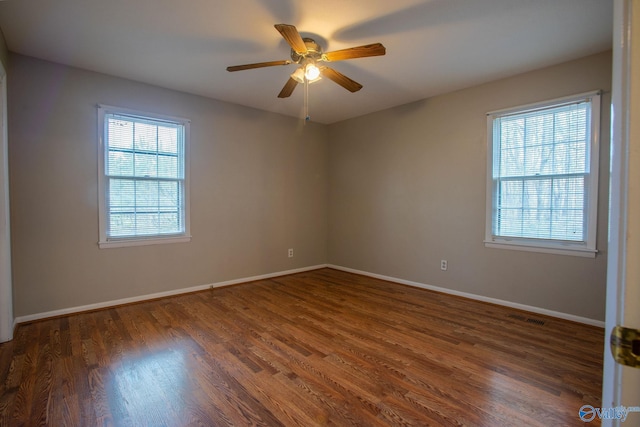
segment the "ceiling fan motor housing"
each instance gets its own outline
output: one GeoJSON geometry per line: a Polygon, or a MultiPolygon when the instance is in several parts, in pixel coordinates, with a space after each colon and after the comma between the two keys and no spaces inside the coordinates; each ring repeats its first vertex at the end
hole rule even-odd
{"type": "Polygon", "coordinates": [[[323,55],[322,48],[313,39],[309,38],[303,38],[304,43],[307,48],[307,52],[303,54],[298,53],[293,49],[291,49],[291,57],[294,62],[300,64],[306,59],[310,59],[314,61],[320,61],[323,55]]]}

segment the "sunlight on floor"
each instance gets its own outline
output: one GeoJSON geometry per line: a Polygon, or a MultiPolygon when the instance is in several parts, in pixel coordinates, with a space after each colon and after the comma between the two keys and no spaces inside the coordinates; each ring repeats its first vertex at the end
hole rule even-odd
{"type": "Polygon", "coordinates": [[[167,349],[132,358],[124,358],[120,367],[113,372],[113,393],[109,393],[111,408],[118,408],[128,414],[132,420],[142,419],[148,420],[153,426],[155,421],[161,424],[172,418],[178,421],[184,408],[184,394],[189,388],[188,371],[183,350],[167,349]]]}

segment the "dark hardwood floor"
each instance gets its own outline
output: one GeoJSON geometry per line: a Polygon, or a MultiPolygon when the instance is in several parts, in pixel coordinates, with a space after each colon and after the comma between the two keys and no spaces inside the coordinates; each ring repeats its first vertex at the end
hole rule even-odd
{"type": "Polygon", "coordinates": [[[600,406],[603,336],[602,329],[328,269],[321,270],[20,325],[13,341],[0,346],[0,426],[225,426],[403,425],[424,426],[560,426],[583,425],[577,414],[582,405],[600,406]]]}

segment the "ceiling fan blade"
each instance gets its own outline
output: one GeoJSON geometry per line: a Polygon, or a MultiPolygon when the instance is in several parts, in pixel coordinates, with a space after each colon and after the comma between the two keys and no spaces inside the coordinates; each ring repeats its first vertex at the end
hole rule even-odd
{"type": "Polygon", "coordinates": [[[333,81],[351,92],[356,92],[360,90],[363,86],[339,72],[331,68],[327,67],[321,67],[320,70],[321,75],[333,81]]]}
{"type": "Polygon", "coordinates": [[[301,36],[297,30],[295,26],[286,24],[276,24],[275,27],[295,52],[299,54],[303,54],[307,52],[307,48],[301,36]]]}
{"type": "Polygon", "coordinates": [[[375,43],[373,44],[365,45],[346,49],[329,52],[323,54],[322,59],[326,61],[337,61],[357,58],[375,56],[385,55],[387,49],[380,43],[375,43]]]}
{"type": "Polygon", "coordinates": [[[279,61],[273,61],[257,63],[241,65],[227,67],[227,71],[231,72],[251,69],[283,65],[287,65],[293,62],[289,60],[281,60],[279,61]]]}
{"type": "Polygon", "coordinates": [[[298,83],[297,81],[292,78],[288,78],[290,79],[287,81],[282,89],[278,95],[278,98],[286,98],[290,96],[296,87],[298,83]]]}

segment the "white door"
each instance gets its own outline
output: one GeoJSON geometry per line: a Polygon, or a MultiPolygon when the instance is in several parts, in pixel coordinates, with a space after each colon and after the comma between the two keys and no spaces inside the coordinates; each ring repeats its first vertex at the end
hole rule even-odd
{"type": "MultiPolygon", "coordinates": [[[[602,426],[640,426],[640,366],[634,368],[616,363],[610,350],[609,339],[612,331],[616,325],[632,329],[640,329],[640,0],[614,0],[614,39],[613,54],[611,164],[608,272],[607,277],[607,295],[602,408],[595,414],[603,416],[602,426]]],[[[592,414],[587,410],[587,416],[592,414]]]]}
{"type": "Polygon", "coordinates": [[[12,339],[13,335],[13,309],[11,271],[10,240],[9,207],[8,157],[8,150],[6,86],[6,72],[0,62],[0,342],[4,342],[12,339]]]}

